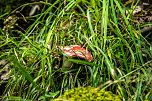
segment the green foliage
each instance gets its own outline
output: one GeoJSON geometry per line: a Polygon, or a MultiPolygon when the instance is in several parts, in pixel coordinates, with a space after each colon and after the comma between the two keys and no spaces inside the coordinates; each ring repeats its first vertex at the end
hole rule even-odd
{"type": "MultiPolygon", "coordinates": [[[[96,87],[100,86],[100,88],[107,90],[119,95],[123,100],[130,101],[151,100],[151,96],[152,80],[151,76],[152,68],[152,45],[144,37],[142,33],[140,33],[140,28],[142,24],[136,23],[131,15],[125,15],[124,6],[117,0],[55,0],[52,4],[47,0],[44,2],[39,2],[35,4],[42,4],[43,6],[39,14],[32,18],[33,23],[29,25],[27,29],[21,30],[8,28],[12,25],[7,27],[9,31],[7,33],[0,28],[0,60],[6,60],[8,64],[1,66],[1,72],[7,65],[11,69],[9,81],[5,81],[5,86],[2,86],[4,82],[0,82],[0,85],[3,89],[2,100],[20,99],[39,100],[53,100],[59,93],[62,94],[63,92],[76,87],[87,86],[96,87]],[[63,56],[64,55],[58,47],[59,46],[75,45],[76,44],[81,45],[91,52],[93,56],[93,61],[89,62],[84,60],[67,58],[73,64],[71,68],[62,68],[63,56]]],[[[30,5],[30,3],[19,6],[15,11],[20,11],[30,5]]],[[[13,26],[17,22],[14,19],[13,26]]],[[[26,16],[25,21],[29,19],[26,16]]],[[[0,16],[3,20],[3,16],[0,16]]],[[[97,89],[92,91],[98,91],[97,89]]],[[[108,92],[106,93],[110,94],[112,93],[108,92]]]]}
{"type": "Polygon", "coordinates": [[[60,96],[56,99],[54,100],[57,101],[121,101],[120,97],[117,95],[110,93],[112,92],[102,90],[98,88],[90,87],[82,87],[78,88],[72,89],[66,92],[62,95],[60,96]]]}

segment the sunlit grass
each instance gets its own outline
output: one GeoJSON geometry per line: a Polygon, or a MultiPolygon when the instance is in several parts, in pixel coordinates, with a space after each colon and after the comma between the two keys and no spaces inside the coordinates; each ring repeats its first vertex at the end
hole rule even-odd
{"type": "MultiPolygon", "coordinates": [[[[14,33],[9,33],[10,37],[6,37],[4,32],[1,29],[0,33],[2,33],[0,36],[0,49],[1,47],[0,57],[1,61],[3,59],[7,60],[9,65],[11,69],[11,75],[6,86],[6,88],[2,96],[2,98],[7,100],[11,99],[28,100],[50,100],[68,90],[75,87],[84,86],[88,86],[99,87],[102,89],[108,90],[116,94],[120,95],[123,100],[130,101],[136,101],[148,99],[152,96],[152,90],[151,92],[152,84],[151,74],[152,54],[152,46],[133,25],[135,24],[126,17],[125,12],[122,7],[121,3],[116,0],[89,0],[91,1],[83,0],[84,1],[76,0],[70,0],[65,3],[65,2],[58,0],[51,4],[47,2],[44,3],[48,8],[39,14],[36,19],[34,23],[26,29],[25,33],[19,32],[20,41],[15,38],[10,36],[14,33]],[[93,57],[93,61],[89,62],[83,60],[77,59],[73,59],[69,58],[68,60],[74,64],[71,68],[62,68],[62,63],[63,55],[58,46],[63,46],[74,45],[78,44],[84,47],[92,53],[93,57]]],[[[22,5],[23,7],[28,5],[22,5]]]]}

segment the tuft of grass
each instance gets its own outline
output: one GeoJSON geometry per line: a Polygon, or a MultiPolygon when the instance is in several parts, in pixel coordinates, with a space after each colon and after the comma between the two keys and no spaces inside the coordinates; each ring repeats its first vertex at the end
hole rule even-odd
{"type": "MultiPolygon", "coordinates": [[[[139,32],[139,28],[135,26],[131,16],[126,16],[122,3],[117,0],[79,0],[57,0],[50,4],[47,0],[44,2],[38,2],[45,5],[40,14],[37,15],[34,22],[23,32],[11,29],[6,37],[6,32],[0,28],[0,60],[6,60],[11,70],[10,76],[6,84],[5,84],[3,93],[1,96],[3,100],[11,100],[16,99],[23,100],[52,100],[66,91],[72,88],[83,86],[99,87],[102,89],[110,91],[120,96],[122,100],[134,101],[145,100],[151,100],[152,92],[151,90],[152,86],[151,72],[152,60],[152,45],[139,32]],[[58,48],[58,46],[63,46],[74,45],[78,44],[84,47],[92,53],[94,59],[90,62],[83,60],[72,58],[67,60],[73,63],[72,68],[62,68],[64,54],[58,48]],[[15,38],[14,34],[18,34],[15,38]]],[[[29,3],[17,8],[14,12],[31,4],[29,3]]],[[[1,87],[4,82],[1,82],[0,85],[1,87]]]]}

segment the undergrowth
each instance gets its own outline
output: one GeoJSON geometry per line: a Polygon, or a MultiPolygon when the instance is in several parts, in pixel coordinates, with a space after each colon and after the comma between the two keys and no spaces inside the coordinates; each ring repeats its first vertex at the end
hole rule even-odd
{"type": "MultiPolygon", "coordinates": [[[[6,60],[7,62],[1,70],[8,66],[10,70],[8,81],[6,81],[1,99],[10,100],[14,99],[17,100],[52,100],[69,89],[82,86],[83,87],[89,86],[96,87],[100,87],[101,89],[110,91],[120,96],[122,100],[131,101],[135,101],[152,100],[152,80],[151,76],[152,68],[151,70],[152,62],[152,46],[143,36],[140,32],[140,24],[135,25],[135,23],[131,20],[133,16],[125,14],[125,10],[123,4],[117,0],[57,0],[53,3],[46,2],[39,2],[46,6],[36,17],[34,22],[23,31],[7,29],[11,31],[5,31],[0,28],[0,60],[6,60]],[[80,45],[90,51],[93,56],[93,61],[89,62],[78,59],[69,59],[74,65],[70,68],[62,68],[62,60],[64,56],[62,52],[58,48],[58,46],[62,46],[75,45],[75,44],[80,45]]],[[[31,4],[29,3],[17,8],[14,12],[31,4]]],[[[1,85],[5,82],[1,81],[1,85]]]]}

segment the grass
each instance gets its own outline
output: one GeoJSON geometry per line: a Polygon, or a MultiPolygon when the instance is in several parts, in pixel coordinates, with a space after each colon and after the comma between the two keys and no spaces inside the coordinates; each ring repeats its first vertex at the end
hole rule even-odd
{"type": "MultiPolygon", "coordinates": [[[[135,26],[135,23],[131,20],[132,16],[125,15],[124,6],[116,0],[69,0],[65,1],[57,0],[51,4],[47,0],[44,2],[39,2],[45,5],[44,9],[36,17],[35,22],[28,27],[24,33],[18,30],[8,29],[9,33],[6,38],[6,32],[0,28],[0,60],[6,60],[11,72],[1,99],[10,100],[23,100],[27,101],[32,100],[51,100],[63,93],[63,92],[75,87],[86,86],[98,87],[112,92],[121,96],[122,100],[127,101],[136,101],[151,100],[152,94],[151,63],[152,65],[152,48],[151,43],[146,40],[139,31],[141,25],[135,26]],[[78,59],[67,59],[74,64],[71,68],[62,68],[62,62],[63,54],[58,48],[58,46],[63,46],[74,45],[78,44],[89,50],[93,56],[93,61],[89,62],[78,59]],[[13,35],[17,33],[17,36],[13,35]]],[[[29,6],[26,4],[21,6],[24,7],[29,6]]],[[[1,81],[1,85],[5,82],[1,81]]],[[[7,67],[4,65],[3,69],[7,67]]],[[[19,7],[17,10],[22,8],[19,7]]]]}

